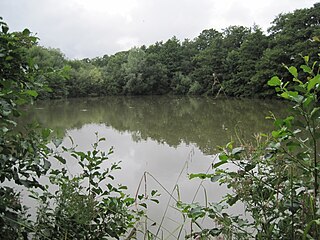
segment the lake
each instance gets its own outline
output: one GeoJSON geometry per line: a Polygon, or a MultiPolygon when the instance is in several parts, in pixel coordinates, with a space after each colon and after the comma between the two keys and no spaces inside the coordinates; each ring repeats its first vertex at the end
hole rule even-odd
{"type": "MultiPolygon", "coordinates": [[[[147,172],[146,184],[138,191],[143,192],[146,185],[148,190],[157,189],[163,194],[160,198],[160,204],[150,204],[147,211],[149,218],[147,222],[148,229],[154,233],[158,232],[165,239],[176,239],[181,226],[185,226],[181,214],[174,209],[175,203],[166,191],[171,192],[175,197],[187,202],[195,201],[204,203],[206,195],[211,202],[219,201],[221,196],[226,193],[226,189],[213,183],[196,180],[188,180],[188,174],[206,172],[216,159],[217,147],[226,145],[231,139],[238,143],[238,138],[248,141],[254,140],[254,134],[261,132],[270,132],[272,128],[272,121],[264,119],[272,112],[276,115],[284,115],[286,111],[283,102],[267,100],[239,99],[216,99],[205,97],[148,96],[144,97],[112,97],[41,101],[28,108],[22,119],[24,123],[35,121],[54,130],[58,136],[64,139],[63,144],[70,144],[69,135],[74,141],[80,150],[89,150],[95,139],[95,132],[107,139],[100,147],[106,151],[113,145],[114,151],[110,158],[110,162],[116,162],[121,161],[122,170],[115,175],[118,182],[128,186],[128,193],[134,196],[137,191],[139,183],[145,172],[147,172]]],[[[74,164],[68,163],[69,172],[76,174],[79,170],[74,164]]],[[[232,211],[241,213],[241,206],[237,205],[232,211]]],[[[184,229],[188,232],[189,223],[184,229]]]]}

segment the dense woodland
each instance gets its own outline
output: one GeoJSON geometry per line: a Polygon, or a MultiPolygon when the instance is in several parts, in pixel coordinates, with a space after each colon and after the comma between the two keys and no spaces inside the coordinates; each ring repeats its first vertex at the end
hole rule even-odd
{"type": "Polygon", "coordinates": [[[275,91],[266,84],[269,79],[277,73],[285,78],[290,76],[282,65],[293,65],[297,66],[303,63],[302,56],[309,55],[312,61],[317,56],[319,44],[311,39],[320,35],[320,3],[316,3],[312,8],[296,10],[292,13],[286,13],[278,15],[271,24],[267,34],[258,27],[230,26],[221,31],[210,29],[204,30],[193,40],[186,39],[182,41],[174,37],[164,42],[161,41],[149,46],[136,47],[110,56],[97,57],[92,59],[72,60],[67,59],[61,51],[57,49],[34,46],[27,52],[41,71],[46,73],[38,76],[39,81],[50,88],[51,92],[38,88],[41,98],[59,98],[93,96],[116,95],[188,94],[193,95],[224,95],[236,97],[271,97],[275,91]]]}

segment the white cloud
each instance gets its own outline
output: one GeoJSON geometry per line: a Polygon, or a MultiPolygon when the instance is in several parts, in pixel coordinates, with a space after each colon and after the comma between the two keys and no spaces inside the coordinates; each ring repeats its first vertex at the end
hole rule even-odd
{"type": "Polygon", "coordinates": [[[27,27],[41,38],[40,44],[61,49],[69,58],[77,58],[101,56],[105,54],[112,54],[118,51],[126,50],[131,47],[143,44],[147,45],[176,36],[182,40],[186,38],[193,39],[204,29],[213,28],[220,30],[231,25],[241,25],[250,27],[255,23],[266,29],[275,16],[282,12],[288,12],[298,8],[309,7],[318,1],[311,0],[271,0],[267,1],[251,0],[196,0],[65,0],[0,0],[1,14],[12,30],[21,30],[27,27]]]}

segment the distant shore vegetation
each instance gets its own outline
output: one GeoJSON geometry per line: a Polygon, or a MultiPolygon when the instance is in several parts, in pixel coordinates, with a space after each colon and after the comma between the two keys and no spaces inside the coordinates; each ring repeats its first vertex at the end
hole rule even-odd
{"type": "Polygon", "coordinates": [[[274,19],[266,34],[259,26],[246,27],[242,26],[230,26],[221,31],[210,29],[203,30],[196,38],[181,40],[173,37],[164,42],[160,41],[148,46],[135,47],[129,50],[90,59],[70,60],[58,49],[44,47],[36,45],[29,49],[27,54],[33,59],[35,65],[39,67],[38,81],[49,89],[38,89],[39,97],[45,99],[79,97],[115,95],[161,95],[165,94],[182,95],[202,95],[259,98],[271,97],[275,96],[274,90],[267,85],[267,81],[276,74],[282,75],[285,82],[290,78],[283,65],[293,65],[298,66],[303,64],[301,56],[310,55],[310,62],[318,57],[319,42],[312,40],[320,37],[320,3],[316,3],[313,7],[305,9],[298,9],[291,13],[281,13],[274,19]]]}

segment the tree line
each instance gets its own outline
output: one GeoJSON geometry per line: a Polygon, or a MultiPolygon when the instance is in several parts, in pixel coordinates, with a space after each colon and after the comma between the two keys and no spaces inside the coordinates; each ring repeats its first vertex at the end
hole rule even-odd
{"type": "Polygon", "coordinates": [[[303,61],[300,55],[309,55],[312,61],[317,57],[318,43],[312,39],[320,35],[320,3],[316,3],[313,7],[305,9],[298,9],[291,13],[280,14],[272,22],[267,34],[258,27],[230,26],[221,31],[211,29],[203,30],[194,40],[186,39],[181,41],[175,37],[147,46],[135,47],[129,50],[90,59],[70,60],[58,49],[34,46],[27,52],[34,62],[46,74],[38,74],[38,80],[49,89],[38,89],[41,98],[58,98],[115,95],[159,95],[166,94],[187,95],[223,95],[235,97],[271,97],[275,95],[273,89],[267,85],[267,81],[275,74],[283,75],[284,81],[290,77],[282,65],[301,65],[303,61]]]}

